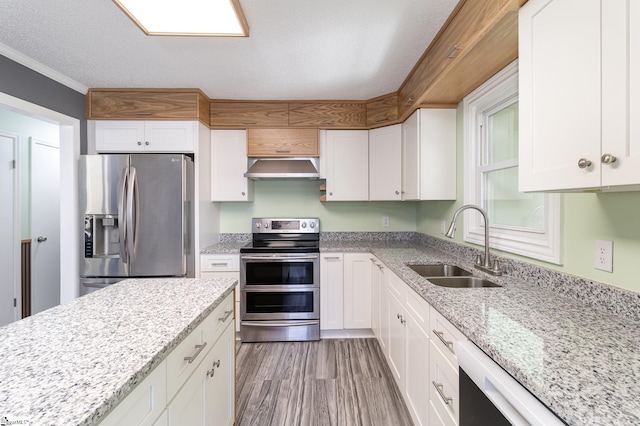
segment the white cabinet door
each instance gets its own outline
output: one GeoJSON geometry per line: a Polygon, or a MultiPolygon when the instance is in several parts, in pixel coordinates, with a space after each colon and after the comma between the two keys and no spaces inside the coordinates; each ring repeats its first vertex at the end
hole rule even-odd
{"type": "Polygon", "coordinates": [[[519,190],[524,191],[551,190],[600,187],[601,153],[601,37],[600,0],[531,0],[520,9],[519,22],[519,92],[520,114],[519,145],[519,190]]]}
{"type": "Polygon", "coordinates": [[[211,201],[253,201],[254,187],[253,181],[244,177],[247,167],[247,141],[246,130],[211,130],[211,201]]]}
{"type": "Polygon", "coordinates": [[[420,161],[419,138],[419,122],[420,110],[418,109],[401,125],[402,131],[402,200],[419,200],[420,194],[420,161]]]}
{"type": "Polygon", "coordinates": [[[456,109],[420,109],[419,134],[420,168],[420,200],[456,200],[457,157],[456,150],[456,109]]]}
{"type": "Polygon", "coordinates": [[[456,171],[457,165],[456,142],[456,109],[426,109],[422,108],[415,111],[402,125],[402,160],[403,178],[402,182],[403,200],[451,200],[456,199],[456,171]]]}
{"type": "Polygon", "coordinates": [[[403,392],[405,385],[405,330],[403,317],[405,313],[402,304],[395,295],[390,292],[387,294],[388,314],[389,337],[388,344],[388,355],[387,359],[392,373],[401,392],[403,392]]]}
{"type": "Polygon", "coordinates": [[[192,121],[147,121],[145,124],[145,152],[194,152],[195,140],[197,130],[198,122],[192,121]]]}
{"type": "Polygon", "coordinates": [[[193,121],[162,121],[107,120],[95,122],[95,136],[96,152],[164,152],[189,153],[194,151],[198,123],[193,121]]]}
{"type": "Polygon", "coordinates": [[[608,154],[616,157],[616,161],[608,164],[602,164],[602,186],[636,185],[640,183],[640,115],[640,4],[636,1],[615,0],[603,2],[602,10],[602,155],[608,154]]]}
{"type": "Polygon", "coordinates": [[[365,253],[344,253],[344,328],[349,329],[371,329],[371,299],[372,291],[371,284],[372,276],[370,255],[365,253]]]}
{"type": "Polygon", "coordinates": [[[140,152],[145,150],[145,121],[121,121],[115,120],[113,121],[95,121],[95,148],[97,152],[140,152]]]}
{"type": "Polygon", "coordinates": [[[402,129],[400,124],[393,125],[369,130],[369,200],[374,201],[401,200],[402,178],[402,129]]]}
{"type": "Polygon", "coordinates": [[[371,326],[374,336],[379,340],[384,352],[384,347],[381,336],[381,324],[382,320],[381,316],[382,288],[384,281],[385,267],[378,259],[371,255],[371,287],[372,291],[371,326]]]}
{"type": "Polygon", "coordinates": [[[326,151],[321,161],[326,161],[326,201],[368,201],[369,193],[368,186],[369,178],[368,167],[369,163],[368,156],[368,130],[327,130],[326,151]]]}
{"type": "Polygon", "coordinates": [[[429,337],[427,333],[411,315],[407,313],[404,318],[406,320],[405,324],[405,349],[406,353],[405,378],[405,385],[404,394],[406,403],[415,425],[425,425],[429,424],[428,417],[428,404],[424,403],[429,400],[429,337]]]}
{"type": "Polygon", "coordinates": [[[320,257],[320,325],[321,330],[339,330],[344,328],[344,284],[343,253],[323,253],[320,257]]]}
{"type": "Polygon", "coordinates": [[[167,407],[168,425],[191,426],[226,426],[233,425],[234,419],[234,344],[233,329],[229,324],[225,331],[216,344],[202,360],[191,376],[167,407]]]}

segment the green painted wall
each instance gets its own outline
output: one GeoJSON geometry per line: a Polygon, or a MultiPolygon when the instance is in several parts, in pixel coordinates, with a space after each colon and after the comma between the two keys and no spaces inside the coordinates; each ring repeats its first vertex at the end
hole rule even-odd
{"type": "Polygon", "coordinates": [[[30,208],[31,188],[30,180],[31,170],[31,154],[29,142],[30,137],[52,142],[59,143],[59,126],[51,123],[7,110],[0,108],[0,130],[4,130],[19,135],[20,144],[18,158],[21,228],[21,239],[26,239],[31,238],[30,233],[31,212],[30,208]]]}
{"type": "MultiPolygon", "coordinates": [[[[637,266],[640,261],[640,192],[618,192],[616,193],[571,193],[562,195],[563,262],[560,266],[506,253],[500,254],[570,274],[594,280],[636,292],[640,292],[640,280],[637,266]],[[613,273],[596,270],[593,265],[595,239],[613,241],[613,273]]],[[[423,233],[444,238],[440,233],[440,224],[443,219],[448,225],[456,209],[462,205],[463,193],[463,176],[462,105],[458,106],[458,182],[457,201],[439,202],[422,202],[418,204],[416,230],[423,233]]],[[[455,240],[460,243],[470,245],[462,241],[462,232],[457,232],[455,240]]]]}
{"type": "Polygon", "coordinates": [[[265,180],[255,182],[255,193],[254,202],[220,203],[220,233],[251,233],[250,225],[252,217],[281,217],[285,216],[300,217],[319,217],[322,230],[328,232],[383,232],[416,231],[416,213],[417,203],[413,202],[320,202],[320,193],[319,188],[321,181],[297,180],[265,180]],[[388,216],[390,220],[390,227],[382,227],[382,216],[388,216]]]}

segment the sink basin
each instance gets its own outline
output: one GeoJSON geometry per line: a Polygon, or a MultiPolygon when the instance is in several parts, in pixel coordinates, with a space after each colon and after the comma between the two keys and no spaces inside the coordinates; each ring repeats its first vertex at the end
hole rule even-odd
{"type": "Polygon", "coordinates": [[[424,277],[444,277],[467,276],[472,275],[471,273],[454,265],[444,264],[419,264],[417,265],[406,265],[411,269],[420,275],[424,277]]]}
{"type": "Polygon", "coordinates": [[[439,286],[453,288],[471,288],[494,287],[501,287],[501,285],[492,282],[486,279],[478,277],[472,276],[459,276],[455,277],[432,277],[427,279],[434,284],[439,286]]]}

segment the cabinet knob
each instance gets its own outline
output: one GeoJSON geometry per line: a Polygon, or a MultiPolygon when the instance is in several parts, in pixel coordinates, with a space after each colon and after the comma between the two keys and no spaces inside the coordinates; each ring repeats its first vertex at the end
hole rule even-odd
{"type": "Polygon", "coordinates": [[[329,192],[329,195],[331,196],[334,194],[331,192],[329,192]]]}
{"type": "Polygon", "coordinates": [[[397,195],[401,194],[400,193],[400,192],[396,190],[395,193],[397,195]]]}
{"type": "Polygon", "coordinates": [[[245,196],[246,195],[244,191],[240,193],[242,194],[240,195],[245,196]]]}
{"type": "Polygon", "coordinates": [[[143,142],[139,141],[138,140],[137,145],[141,146],[143,144],[141,143],[143,142]]]}
{"type": "Polygon", "coordinates": [[[146,146],[150,145],[149,141],[145,141],[145,145],[148,145],[146,146]]]}
{"type": "Polygon", "coordinates": [[[584,169],[592,165],[591,161],[590,161],[585,158],[581,158],[578,162],[578,166],[580,169],[584,169]]]}
{"type": "Polygon", "coordinates": [[[616,162],[617,158],[610,154],[606,153],[604,154],[603,154],[601,158],[601,162],[604,164],[611,164],[616,162]]]}

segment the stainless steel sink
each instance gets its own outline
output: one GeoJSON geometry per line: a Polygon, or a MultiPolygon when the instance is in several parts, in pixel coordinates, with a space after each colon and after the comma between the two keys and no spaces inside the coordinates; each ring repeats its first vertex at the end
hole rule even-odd
{"type": "Polygon", "coordinates": [[[439,286],[451,288],[471,288],[494,287],[502,287],[502,286],[486,279],[480,277],[470,276],[458,276],[456,277],[428,277],[427,279],[432,283],[439,286]]]}
{"type": "Polygon", "coordinates": [[[415,265],[406,265],[411,269],[420,275],[424,277],[443,277],[466,276],[472,275],[472,273],[465,270],[459,267],[454,265],[444,264],[417,264],[415,265]]]}

